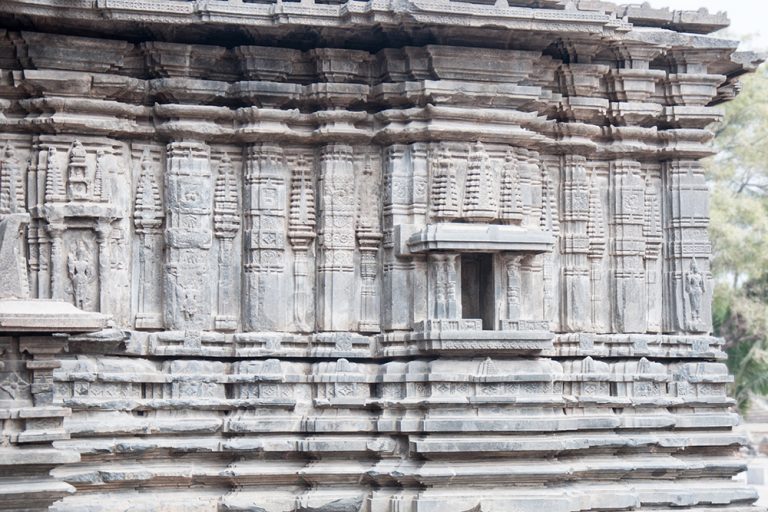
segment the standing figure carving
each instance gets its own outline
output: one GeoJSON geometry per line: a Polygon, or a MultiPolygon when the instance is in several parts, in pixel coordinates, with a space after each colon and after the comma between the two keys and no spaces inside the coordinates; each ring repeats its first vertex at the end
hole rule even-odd
{"type": "Polygon", "coordinates": [[[69,277],[72,283],[75,306],[81,309],[87,309],[90,300],[88,296],[88,287],[94,278],[91,259],[89,256],[87,248],[84,242],[81,240],[77,242],[76,248],[74,253],[70,252],[67,259],[69,277]]]}
{"type": "Polygon", "coordinates": [[[688,271],[685,276],[685,291],[688,296],[691,312],[690,318],[693,329],[701,323],[701,310],[702,298],[706,290],[704,278],[703,274],[699,271],[697,262],[694,257],[691,263],[688,271]]]}

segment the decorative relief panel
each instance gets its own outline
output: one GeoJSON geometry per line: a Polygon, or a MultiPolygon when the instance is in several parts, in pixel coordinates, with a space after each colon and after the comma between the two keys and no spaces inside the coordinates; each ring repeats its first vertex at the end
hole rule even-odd
{"type": "Polygon", "coordinates": [[[716,509],[746,512],[757,496],[731,478],[744,466],[733,454],[739,445],[722,340],[712,337],[707,188],[699,158],[710,154],[711,126],[722,115],[708,105],[728,100],[738,89],[735,79],[758,65],[756,56],[733,55],[734,45],[706,34],[727,24],[720,14],[674,12],[648,7],[545,0],[482,5],[463,2],[345,2],[79,2],[65,10],[53,0],[0,1],[0,20],[24,20],[24,28],[0,27],[0,119],[5,130],[0,148],[0,443],[13,462],[0,472],[0,509],[111,512],[138,510],[419,512],[716,509]],[[77,25],[89,38],[55,33],[77,25]],[[7,312],[21,304],[34,320],[7,312]]]}

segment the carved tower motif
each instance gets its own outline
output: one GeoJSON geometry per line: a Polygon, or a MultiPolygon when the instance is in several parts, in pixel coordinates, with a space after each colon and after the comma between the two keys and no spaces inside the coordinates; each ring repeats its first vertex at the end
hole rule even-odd
{"type": "Polygon", "coordinates": [[[25,199],[23,182],[23,178],[19,162],[15,154],[15,148],[7,141],[0,154],[0,217],[7,214],[26,212],[25,199]]]}
{"type": "Polygon", "coordinates": [[[523,210],[522,199],[520,191],[517,160],[511,150],[507,150],[502,171],[500,198],[500,213],[499,217],[503,222],[511,224],[520,222],[523,217],[523,210]]]}
{"type": "Polygon", "coordinates": [[[139,178],[136,189],[133,220],[135,229],[139,240],[138,270],[140,286],[135,323],[136,329],[156,329],[162,327],[162,287],[157,285],[161,282],[161,268],[157,255],[161,252],[163,235],[161,227],[164,217],[159,187],[153,169],[152,157],[149,148],[145,148],[141,157],[139,178]]]}
{"type": "Polygon", "coordinates": [[[434,164],[432,168],[432,186],[431,201],[432,213],[437,219],[446,220],[456,219],[459,215],[458,188],[456,174],[455,164],[449,150],[446,146],[441,146],[437,151],[436,157],[433,158],[434,164]]]}
{"type": "Polygon", "coordinates": [[[91,199],[93,194],[92,182],[87,174],[86,157],[86,151],[82,144],[79,140],[75,140],[72,145],[69,152],[69,162],[67,168],[67,199],[71,201],[83,201],[91,199]]]}
{"type": "Polygon", "coordinates": [[[481,143],[477,142],[471,148],[468,161],[468,166],[464,194],[463,217],[470,220],[484,222],[491,221],[498,216],[497,198],[498,190],[496,172],[484,147],[481,143]]]}

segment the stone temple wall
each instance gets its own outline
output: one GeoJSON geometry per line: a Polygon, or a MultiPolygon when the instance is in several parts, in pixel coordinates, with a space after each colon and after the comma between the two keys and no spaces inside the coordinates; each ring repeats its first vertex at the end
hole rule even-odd
{"type": "Polygon", "coordinates": [[[711,336],[707,186],[699,160],[711,154],[712,126],[723,114],[716,106],[738,93],[737,77],[756,68],[759,56],[735,52],[736,43],[706,35],[728,24],[724,16],[591,1],[521,0],[470,3],[442,0],[253,3],[236,1],[4,0],[0,5],[0,342],[0,510],[235,512],[545,512],[754,510],[755,493],[731,478],[745,468],[741,459],[721,340],[711,336]]]}

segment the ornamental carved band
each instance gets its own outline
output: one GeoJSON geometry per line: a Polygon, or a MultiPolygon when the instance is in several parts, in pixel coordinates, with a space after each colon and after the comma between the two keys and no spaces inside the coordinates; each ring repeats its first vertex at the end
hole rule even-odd
{"type": "Polygon", "coordinates": [[[721,340],[712,337],[707,190],[700,159],[712,154],[712,127],[723,115],[716,106],[737,94],[739,77],[759,65],[758,56],[735,52],[736,43],[707,35],[727,25],[725,16],[582,0],[433,0],[371,1],[107,0],[62,3],[57,0],[0,1],[0,477],[0,510],[246,512],[538,512],[750,510],[756,495],[730,478],[742,470],[721,340]]]}

